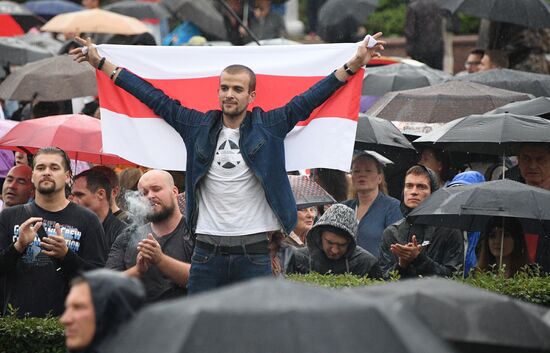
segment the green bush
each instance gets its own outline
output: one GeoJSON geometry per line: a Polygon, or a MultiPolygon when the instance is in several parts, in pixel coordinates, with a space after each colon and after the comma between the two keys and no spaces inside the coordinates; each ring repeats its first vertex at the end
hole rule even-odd
{"type": "Polygon", "coordinates": [[[379,9],[370,15],[366,24],[367,31],[370,33],[383,32],[385,37],[398,36],[403,36],[404,32],[405,22],[406,4],[400,4],[395,7],[388,7],[384,9],[379,9]]]}
{"type": "MultiPolygon", "coordinates": [[[[469,277],[465,279],[460,276],[454,277],[454,280],[476,287],[512,297],[528,302],[542,305],[550,307],[550,275],[540,275],[537,270],[527,268],[522,270],[512,278],[505,278],[503,271],[477,272],[473,272],[469,277]]],[[[355,276],[350,274],[340,275],[311,273],[306,275],[300,275],[294,274],[286,276],[291,280],[310,283],[321,286],[335,288],[365,286],[382,284],[388,282],[355,276]]],[[[398,275],[393,273],[391,281],[398,281],[398,275]]]]}
{"type": "Polygon", "coordinates": [[[26,317],[21,319],[16,316],[16,312],[12,310],[9,315],[0,319],[0,353],[65,353],[64,337],[63,328],[58,319],[53,317],[43,318],[34,318],[26,317]]]}

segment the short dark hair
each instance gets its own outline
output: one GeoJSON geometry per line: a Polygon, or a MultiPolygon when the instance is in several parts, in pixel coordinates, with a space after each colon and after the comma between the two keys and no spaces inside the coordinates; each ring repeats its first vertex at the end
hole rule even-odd
{"type": "Polygon", "coordinates": [[[432,193],[438,189],[437,181],[435,172],[428,168],[422,165],[415,165],[411,167],[406,171],[405,178],[409,175],[424,176],[427,178],[430,185],[430,192],[432,193]]]}
{"type": "Polygon", "coordinates": [[[476,48],[474,49],[473,49],[468,53],[471,54],[476,55],[480,55],[481,57],[485,54],[485,50],[484,49],[476,48]]]}
{"type": "Polygon", "coordinates": [[[87,189],[91,191],[91,192],[95,192],[100,189],[104,189],[106,193],[106,197],[109,204],[110,203],[112,190],[111,184],[107,176],[103,172],[93,168],[82,172],[75,177],[75,181],[81,178],[85,178],[87,183],[87,189]]]}
{"type": "Polygon", "coordinates": [[[112,189],[119,187],[119,180],[118,176],[114,170],[107,166],[99,165],[91,168],[91,170],[93,170],[103,174],[109,181],[112,189]]]}
{"type": "Polygon", "coordinates": [[[39,149],[34,155],[32,166],[34,171],[34,169],[36,164],[36,159],[39,155],[46,154],[51,154],[58,155],[62,157],[62,164],[65,170],[65,171],[69,171],[70,175],[72,176],[71,162],[68,156],[65,151],[57,147],[50,146],[48,147],[44,147],[39,149]]]}
{"type": "Polygon", "coordinates": [[[252,69],[246,66],[238,64],[232,64],[234,65],[227,66],[221,73],[225,72],[229,74],[235,74],[244,73],[248,74],[249,78],[249,92],[251,92],[255,91],[256,87],[256,76],[252,69]]]}
{"type": "Polygon", "coordinates": [[[487,55],[490,59],[492,64],[497,67],[500,68],[508,68],[509,66],[509,59],[508,55],[505,51],[501,50],[491,49],[493,50],[488,50],[484,52],[484,55],[487,55]]]}

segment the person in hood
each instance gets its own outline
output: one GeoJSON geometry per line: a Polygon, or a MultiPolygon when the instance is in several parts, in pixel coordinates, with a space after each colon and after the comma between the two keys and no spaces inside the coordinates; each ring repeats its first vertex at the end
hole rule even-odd
{"type": "MultiPolygon", "coordinates": [[[[449,277],[464,264],[464,253],[463,236],[460,230],[437,226],[417,225],[409,224],[405,218],[385,228],[380,249],[379,263],[385,278],[389,278],[392,271],[396,270],[401,278],[432,275],[449,277]]],[[[438,179],[434,171],[422,165],[415,165],[406,172],[403,194],[402,210],[405,217],[415,208],[438,189],[438,179]]]]}
{"type": "MultiPolygon", "coordinates": [[[[467,277],[471,269],[475,268],[477,261],[476,250],[480,237],[481,232],[475,231],[477,232],[467,232],[465,238],[465,249],[466,249],[464,269],[464,276],[467,277]]],[[[484,176],[480,173],[476,171],[468,171],[461,173],[457,174],[447,186],[448,187],[453,187],[463,185],[468,185],[480,183],[485,182],[484,176]]]]}
{"type": "Polygon", "coordinates": [[[74,279],[65,303],[65,310],[59,321],[65,328],[66,347],[70,353],[94,353],[101,352],[101,345],[108,338],[116,334],[122,325],[130,320],[141,307],[145,301],[145,291],[141,283],[137,280],[115,271],[106,269],[100,269],[85,273],[81,276],[74,279]]]}
{"type": "Polygon", "coordinates": [[[287,273],[299,273],[303,274],[313,272],[324,274],[328,273],[337,274],[349,273],[360,276],[367,276],[371,278],[381,278],[382,274],[376,258],[370,253],[357,245],[357,222],[354,210],[342,204],[335,204],[329,208],[307,234],[307,248],[297,249],[291,256],[287,269],[287,273]]]}

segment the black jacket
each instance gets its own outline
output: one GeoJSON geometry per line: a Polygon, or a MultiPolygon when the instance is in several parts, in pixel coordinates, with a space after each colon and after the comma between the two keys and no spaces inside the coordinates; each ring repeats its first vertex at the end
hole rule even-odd
{"type": "Polygon", "coordinates": [[[403,219],[386,228],[384,231],[380,250],[379,263],[385,278],[389,277],[389,272],[396,269],[402,277],[428,276],[432,275],[439,276],[450,276],[464,265],[464,244],[463,235],[461,230],[442,227],[419,225],[411,225],[403,219]],[[398,262],[398,258],[391,253],[390,249],[390,245],[396,243],[405,244],[411,241],[412,235],[416,235],[418,244],[426,243],[419,255],[406,269],[399,267],[398,262]]]}
{"type": "Polygon", "coordinates": [[[350,208],[342,204],[336,204],[331,207],[318,221],[315,225],[309,232],[307,236],[307,248],[302,248],[294,250],[287,267],[286,273],[298,273],[305,274],[310,272],[339,274],[350,273],[360,276],[367,276],[370,278],[381,278],[381,271],[376,257],[367,251],[356,245],[357,223],[354,211],[350,208]],[[332,260],[327,258],[322,248],[321,237],[323,226],[330,226],[341,230],[350,240],[347,253],[338,260],[332,260]]]}

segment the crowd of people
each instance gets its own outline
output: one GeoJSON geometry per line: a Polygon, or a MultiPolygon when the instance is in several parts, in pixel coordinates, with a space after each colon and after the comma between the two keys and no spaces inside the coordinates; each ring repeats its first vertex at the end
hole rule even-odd
{"type": "MultiPolygon", "coordinates": [[[[164,170],[133,168],[116,171],[108,166],[89,166],[73,173],[74,162],[60,148],[45,146],[31,156],[18,151],[2,185],[3,208],[0,214],[0,315],[5,315],[14,307],[18,316],[59,316],[66,329],[66,344],[70,351],[94,351],[144,304],[200,293],[241,281],[264,276],[282,276],[293,273],[350,274],[378,279],[436,276],[446,277],[471,275],[472,271],[502,270],[510,278],[524,266],[536,266],[541,273],[550,273],[550,239],[547,234],[529,234],[515,218],[493,218],[483,232],[465,232],[447,227],[412,224],[405,217],[440,188],[484,182],[486,177],[477,171],[454,171],[441,151],[426,148],[405,172],[395,191],[389,192],[382,161],[369,153],[359,152],[353,157],[350,173],[314,170],[316,180],[339,201],[333,205],[296,207],[285,168],[284,137],[373,58],[378,56],[386,43],[377,32],[375,45],[369,48],[367,39],[359,44],[356,54],[340,67],[281,108],[266,112],[259,108],[247,109],[256,97],[256,75],[244,65],[230,65],[220,73],[218,95],[220,109],[202,113],[185,107],[145,80],[101,56],[91,40],[75,37],[78,46],[69,51],[76,61],[105,73],[112,81],[152,109],[179,133],[188,147],[184,186],[174,180],[174,175],[164,170]],[[225,143],[257,148],[240,148],[232,168],[224,168],[216,151],[225,143]],[[185,210],[180,209],[180,198],[185,197],[185,210]]],[[[524,144],[517,157],[520,178],[528,185],[550,190],[550,145],[524,144]]],[[[249,24],[254,33],[284,35],[284,25],[270,10],[268,1],[260,1],[249,24]]],[[[473,50],[465,63],[468,72],[501,65],[497,51],[473,50]]],[[[229,20],[235,41],[246,40],[246,30],[229,20]]],[[[32,117],[43,116],[37,108],[32,117]]]]}

